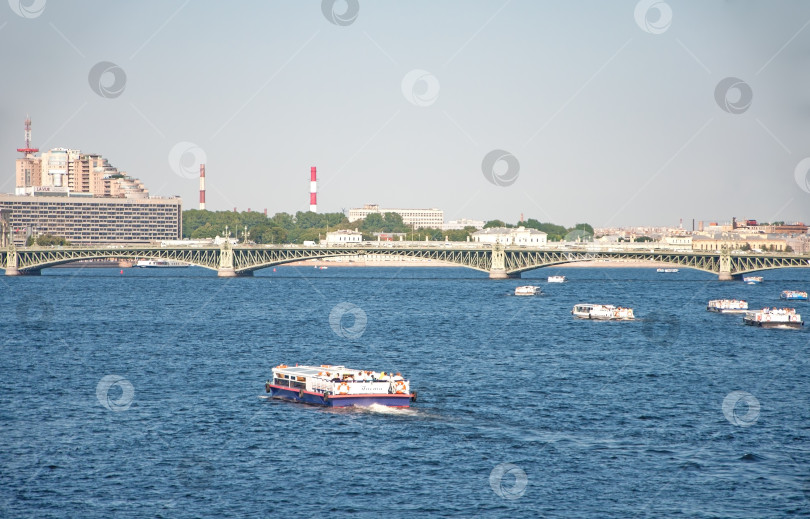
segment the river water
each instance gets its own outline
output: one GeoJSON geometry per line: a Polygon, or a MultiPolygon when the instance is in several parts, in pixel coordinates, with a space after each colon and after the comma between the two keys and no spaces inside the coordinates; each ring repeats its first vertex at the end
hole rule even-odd
{"type": "MultiPolygon", "coordinates": [[[[221,279],[204,269],[49,269],[40,277],[2,278],[2,354],[0,358],[0,511],[1,517],[381,517],[757,517],[810,516],[810,329],[764,330],[743,326],[741,317],[709,313],[704,309],[709,298],[746,298],[752,307],[778,306],[781,289],[810,289],[810,269],[768,271],[762,285],[722,282],[703,272],[655,273],[655,269],[551,268],[525,273],[522,280],[493,281],[477,271],[452,268],[281,268],[260,271],[255,278],[221,279]],[[411,409],[325,409],[265,399],[262,385],[278,363],[334,364],[404,373],[419,394],[411,409]],[[638,319],[633,322],[575,321],[569,311],[579,301],[633,306],[638,319]],[[515,285],[540,284],[543,296],[514,297],[515,285]],[[546,284],[546,275],[568,275],[566,284],[546,284]]],[[[793,303],[806,318],[810,317],[808,303],[793,303]]]]}

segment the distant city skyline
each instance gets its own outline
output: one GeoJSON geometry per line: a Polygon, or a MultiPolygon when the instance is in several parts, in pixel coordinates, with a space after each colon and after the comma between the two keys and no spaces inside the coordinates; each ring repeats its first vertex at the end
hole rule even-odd
{"type": "Polygon", "coordinates": [[[799,1],[769,3],[628,1],[615,2],[581,1],[542,4],[532,1],[428,2],[312,1],[271,4],[174,1],[113,4],[96,0],[74,4],[40,0],[0,5],[0,55],[3,64],[0,133],[0,192],[14,193],[16,149],[24,146],[23,123],[28,114],[34,123],[32,145],[44,152],[59,146],[101,154],[118,168],[143,181],[152,195],[182,196],[185,210],[198,207],[199,163],[206,162],[207,209],[296,213],[309,209],[310,166],[318,167],[318,212],[339,212],[374,202],[384,207],[439,208],[448,221],[462,218],[518,222],[520,215],[567,226],[584,221],[596,227],[691,225],[692,220],[728,222],[731,218],[810,223],[810,84],[810,3],[799,1]]]}

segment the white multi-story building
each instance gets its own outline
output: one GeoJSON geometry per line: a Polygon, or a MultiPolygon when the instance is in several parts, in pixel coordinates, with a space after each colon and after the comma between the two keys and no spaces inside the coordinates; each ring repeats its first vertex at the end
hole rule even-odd
{"type": "Polygon", "coordinates": [[[485,223],[484,221],[465,219],[460,219],[456,220],[452,220],[442,225],[442,230],[462,230],[468,227],[472,227],[478,230],[482,230],[485,223]]]}
{"type": "Polygon", "coordinates": [[[505,245],[530,246],[538,247],[545,246],[547,242],[547,233],[531,228],[526,228],[521,226],[516,228],[506,228],[502,227],[483,229],[472,234],[474,242],[491,244],[498,243],[505,245]]]}
{"type": "MultiPolygon", "coordinates": [[[[75,244],[147,243],[156,241],[181,239],[182,233],[182,200],[178,198],[153,198],[139,199],[96,197],[69,195],[65,192],[42,191],[34,196],[23,196],[0,194],[0,219],[6,228],[12,230],[12,239],[15,245],[22,246],[30,235],[49,234],[62,237],[75,244]]],[[[46,186],[40,186],[42,190],[53,189],[46,186]]]]}
{"type": "Polygon", "coordinates": [[[326,245],[338,245],[356,243],[360,243],[362,240],[362,233],[357,230],[336,230],[338,231],[326,232],[326,245]]]}
{"type": "Polygon", "coordinates": [[[663,243],[673,248],[682,248],[688,250],[692,250],[692,235],[682,235],[680,236],[668,236],[663,239],[663,243]]]}
{"type": "Polygon", "coordinates": [[[395,213],[400,215],[405,225],[411,226],[415,229],[426,228],[434,228],[441,229],[444,224],[444,214],[442,210],[434,208],[426,209],[388,209],[382,208],[377,204],[366,204],[361,208],[350,209],[348,215],[348,220],[351,222],[366,218],[369,214],[378,213],[376,214],[395,213]]]}

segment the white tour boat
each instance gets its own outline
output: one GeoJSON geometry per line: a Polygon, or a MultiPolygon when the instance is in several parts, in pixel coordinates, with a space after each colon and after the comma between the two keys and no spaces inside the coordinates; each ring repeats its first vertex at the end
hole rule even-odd
{"type": "Polygon", "coordinates": [[[632,308],[618,307],[612,305],[590,304],[581,303],[574,306],[572,312],[575,317],[583,319],[602,320],[634,320],[634,313],[632,308]]]}
{"type": "Polygon", "coordinates": [[[543,292],[538,286],[527,285],[529,286],[520,286],[515,288],[515,296],[533,296],[543,292]]]}
{"type": "Polygon", "coordinates": [[[744,324],[754,326],[766,328],[799,328],[804,325],[800,314],[796,313],[796,310],[792,308],[773,309],[765,308],[760,310],[749,312],[743,317],[744,324]]]}
{"type": "Polygon", "coordinates": [[[303,366],[289,366],[282,364],[272,368],[272,379],[266,382],[265,390],[273,398],[285,399],[309,404],[333,407],[368,406],[375,404],[394,407],[409,407],[411,401],[416,401],[417,393],[410,390],[410,383],[399,374],[353,369],[340,365],[303,366]]]}
{"type": "Polygon", "coordinates": [[[546,279],[548,283],[563,283],[567,280],[565,276],[550,276],[546,279]]]}
{"type": "Polygon", "coordinates": [[[138,262],[133,266],[141,268],[173,267],[189,267],[190,265],[186,263],[178,261],[161,259],[144,259],[136,261],[138,262]]]}
{"type": "Polygon", "coordinates": [[[679,272],[679,269],[677,268],[659,268],[658,267],[657,272],[662,273],[675,273],[679,272]]]}
{"type": "Polygon", "coordinates": [[[745,300],[727,299],[723,299],[719,300],[712,300],[708,302],[706,310],[721,313],[744,313],[748,311],[748,304],[745,300]]]}
{"type": "Polygon", "coordinates": [[[808,292],[804,291],[785,290],[781,292],[780,298],[787,300],[804,300],[804,301],[808,300],[808,292]]]}
{"type": "Polygon", "coordinates": [[[745,276],[744,275],[743,280],[746,284],[758,284],[762,282],[763,281],[763,277],[759,276],[745,276]]]}

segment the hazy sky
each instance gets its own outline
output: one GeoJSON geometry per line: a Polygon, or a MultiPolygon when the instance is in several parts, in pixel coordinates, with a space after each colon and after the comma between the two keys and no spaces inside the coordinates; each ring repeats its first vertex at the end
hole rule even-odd
{"type": "Polygon", "coordinates": [[[185,208],[198,207],[198,163],[207,162],[208,209],[290,211],[308,210],[310,165],[319,167],[319,211],[339,211],[375,201],[385,207],[438,207],[447,220],[461,218],[518,220],[521,215],[566,225],[585,221],[595,226],[691,223],[691,219],[729,221],[731,217],[810,222],[810,79],[810,1],[501,1],[295,1],[275,2],[11,0],[0,8],[0,164],[4,165],[0,191],[13,192],[15,148],[22,147],[25,114],[33,118],[33,144],[39,148],[68,147],[103,154],[115,166],[144,181],[153,195],[182,195],[185,208]]]}

